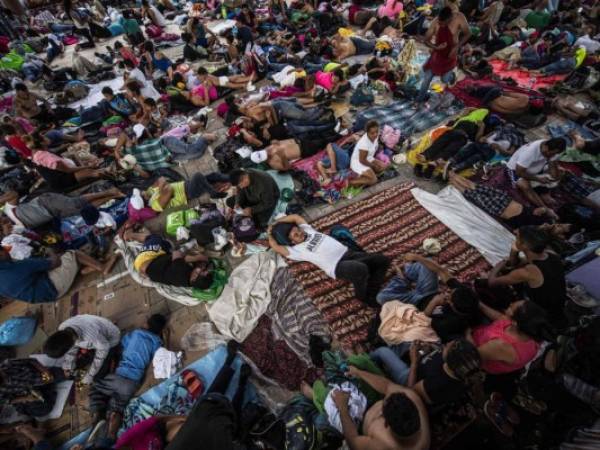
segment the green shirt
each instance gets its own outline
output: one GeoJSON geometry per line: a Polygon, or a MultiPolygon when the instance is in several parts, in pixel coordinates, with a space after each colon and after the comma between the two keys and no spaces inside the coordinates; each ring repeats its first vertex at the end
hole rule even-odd
{"type": "Polygon", "coordinates": [[[480,108],[471,112],[467,115],[461,118],[456,121],[455,126],[459,123],[464,121],[471,122],[477,124],[483,121],[489,113],[489,110],[484,108],[480,108]]]}
{"type": "Polygon", "coordinates": [[[140,26],[139,25],[137,21],[133,19],[124,19],[120,22],[124,30],[127,35],[131,35],[136,34],[141,32],[140,26]]]}
{"type": "MultiPolygon", "coordinates": [[[[187,205],[188,201],[185,190],[185,181],[171,183],[170,185],[173,191],[173,194],[166,208],[173,208],[181,206],[187,205]]],[[[152,187],[147,190],[150,197],[149,202],[150,207],[155,211],[159,212],[164,211],[159,201],[160,193],[158,187],[152,187]]]]}
{"type": "Polygon", "coordinates": [[[133,155],[136,159],[138,165],[143,169],[149,171],[153,171],[162,168],[167,168],[171,166],[170,161],[171,155],[168,149],[161,143],[160,139],[151,139],[153,140],[148,140],[143,143],[127,149],[125,153],[133,155]]]}

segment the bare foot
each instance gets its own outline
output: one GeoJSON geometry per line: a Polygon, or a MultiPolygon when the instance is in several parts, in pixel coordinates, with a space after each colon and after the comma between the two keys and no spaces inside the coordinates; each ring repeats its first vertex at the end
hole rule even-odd
{"type": "Polygon", "coordinates": [[[15,430],[29,439],[35,444],[43,440],[45,436],[43,430],[34,428],[31,424],[25,424],[21,425],[15,426],[15,430]]]}
{"type": "Polygon", "coordinates": [[[120,253],[113,253],[115,254],[111,255],[107,262],[106,262],[102,271],[103,275],[108,275],[111,271],[120,256],[120,253]]]}
{"type": "Polygon", "coordinates": [[[307,383],[304,381],[302,381],[300,389],[301,393],[308,399],[313,401],[314,395],[313,390],[311,386],[307,383]]]}

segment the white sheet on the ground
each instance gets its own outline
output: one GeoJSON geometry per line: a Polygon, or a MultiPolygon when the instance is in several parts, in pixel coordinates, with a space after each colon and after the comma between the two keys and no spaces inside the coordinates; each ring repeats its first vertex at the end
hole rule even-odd
{"type": "Polygon", "coordinates": [[[515,238],[514,235],[483,211],[466,200],[456,188],[448,186],[436,195],[415,187],[411,192],[417,201],[434,216],[469,244],[476,248],[490,264],[494,265],[503,259],[509,256],[511,246],[515,238]]]}
{"type": "Polygon", "coordinates": [[[221,295],[213,304],[208,306],[209,317],[216,326],[220,333],[241,342],[251,333],[260,318],[267,308],[271,300],[270,285],[276,270],[286,265],[285,260],[272,251],[268,251],[255,254],[239,265],[231,274],[228,282],[221,295]]]}
{"type": "Polygon", "coordinates": [[[214,33],[218,35],[223,32],[234,27],[236,23],[234,20],[223,20],[225,21],[211,22],[208,24],[208,28],[214,33]]]}
{"type": "Polygon", "coordinates": [[[86,97],[70,104],[68,106],[72,108],[77,109],[81,107],[85,108],[88,107],[95,106],[104,99],[101,91],[105,86],[109,86],[116,94],[123,86],[123,76],[118,76],[111,80],[107,80],[93,85],[89,85],[90,91],[86,97]]]}

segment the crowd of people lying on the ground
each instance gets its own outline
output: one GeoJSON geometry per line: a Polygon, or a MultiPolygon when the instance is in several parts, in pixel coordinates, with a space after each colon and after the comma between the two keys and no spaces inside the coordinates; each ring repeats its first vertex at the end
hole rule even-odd
{"type": "MultiPolygon", "coordinates": [[[[113,243],[136,249],[130,272],[156,285],[182,288],[190,295],[210,290],[216,282],[215,257],[243,257],[247,244],[257,242],[289,260],[311,262],[330,277],[352,283],[356,298],[377,311],[365,354],[347,355],[326,340],[311,336],[311,357],[323,379],[297,387],[302,395],[291,401],[305,429],[281,412],[287,435],[265,425],[266,409],[249,410],[242,396],[252,369],[244,364],[234,399],[223,396],[232,378],[237,345],[229,342],[226,362],[211,386],[187,385],[198,399],[189,416],[153,417],[119,433],[124,407],[139,388],[155,351],[161,346],[166,318],[153,314],[146,327],[124,334],[106,318],[79,314],[65,321],[43,346],[46,356],[64,358],[62,368],[47,368],[33,359],[6,358],[0,365],[0,399],[32,419],[46,416],[56,401],[55,383],[72,378],[87,386],[93,429],[85,448],[179,449],[288,448],[338,448],[344,439],[351,449],[427,449],[453,406],[470,404],[484,420],[475,442],[500,448],[553,448],[574,437],[573,429],[593,425],[600,404],[597,320],[592,315],[599,299],[567,286],[565,273],[592,258],[600,243],[600,111],[599,0],[420,0],[350,1],[266,0],[253,2],[145,0],[133,5],[65,0],[62,5],[12,5],[0,11],[0,65],[1,108],[0,193],[1,214],[0,295],[33,304],[58,301],[70,291],[79,273],[110,274],[118,258],[113,243]],[[407,252],[398,266],[385,254],[364,252],[347,232],[344,239],[317,231],[299,213],[307,206],[355,196],[362,190],[395,176],[409,162],[415,175],[453,186],[464,198],[514,233],[516,240],[507,258],[474,280],[464,280],[431,257],[407,252]],[[200,171],[194,160],[214,158],[219,169],[200,171]],[[532,138],[527,129],[545,125],[544,138],[532,138]],[[225,124],[225,133],[209,132],[214,121],[225,124]]],[[[25,423],[11,428],[31,439],[37,450],[53,448],[40,429],[25,423]]],[[[597,440],[597,431],[582,436],[597,440]]]]}

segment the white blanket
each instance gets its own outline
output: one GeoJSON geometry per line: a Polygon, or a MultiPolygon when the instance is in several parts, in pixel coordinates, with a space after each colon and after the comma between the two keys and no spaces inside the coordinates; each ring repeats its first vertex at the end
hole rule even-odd
{"type": "Polygon", "coordinates": [[[135,242],[124,242],[119,236],[115,236],[114,241],[118,248],[117,251],[122,254],[129,275],[138,283],[146,287],[155,288],[159,294],[166,298],[188,306],[196,306],[201,303],[191,295],[192,289],[190,288],[177,287],[154,282],[147,278],[141,276],[134,268],[133,264],[136,256],[141,250],[142,244],[135,242]]]}
{"type": "Polygon", "coordinates": [[[101,91],[105,86],[109,86],[116,94],[124,86],[123,77],[118,75],[116,78],[100,82],[100,83],[89,85],[90,91],[86,97],[70,104],[68,106],[75,109],[84,108],[95,106],[102,101],[104,97],[101,91]]]}
{"type": "Polygon", "coordinates": [[[220,333],[241,342],[250,334],[271,301],[270,285],[277,269],[286,265],[285,260],[271,250],[252,255],[232,272],[228,282],[219,298],[213,304],[208,306],[209,317],[213,321],[220,333]]]}
{"type": "Polygon", "coordinates": [[[435,195],[415,187],[411,192],[417,201],[434,216],[469,244],[476,248],[491,265],[495,265],[503,259],[509,256],[512,243],[516,237],[494,219],[477,207],[466,200],[456,188],[449,186],[435,195]]]}

